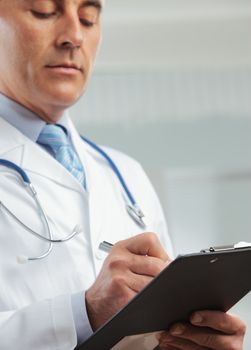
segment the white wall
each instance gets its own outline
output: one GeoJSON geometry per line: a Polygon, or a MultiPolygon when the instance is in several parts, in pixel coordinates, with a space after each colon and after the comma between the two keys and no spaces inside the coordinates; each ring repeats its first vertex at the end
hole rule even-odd
{"type": "MultiPolygon", "coordinates": [[[[159,194],[165,210],[176,253],[196,251],[211,245],[230,243],[241,240],[251,241],[251,164],[250,160],[251,136],[251,0],[107,0],[107,7],[104,14],[104,40],[94,77],[85,96],[72,111],[81,132],[101,143],[121,149],[141,161],[148,172],[159,194]]],[[[249,327],[244,350],[249,350],[251,341],[251,295],[239,304],[235,310],[247,322],[249,327]]]]}

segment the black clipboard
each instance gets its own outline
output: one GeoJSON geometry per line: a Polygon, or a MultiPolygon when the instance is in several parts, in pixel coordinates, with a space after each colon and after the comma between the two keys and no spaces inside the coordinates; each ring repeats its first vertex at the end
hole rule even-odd
{"type": "Polygon", "coordinates": [[[207,251],[195,254],[179,256],[119,312],[80,346],[77,350],[109,350],[122,339],[127,336],[149,333],[167,329],[172,324],[179,321],[187,321],[192,312],[200,310],[220,310],[226,312],[241,299],[251,290],[251,247],[236,249],[232,247],[232,249],[217,249],[211,248],[207,251]]]}

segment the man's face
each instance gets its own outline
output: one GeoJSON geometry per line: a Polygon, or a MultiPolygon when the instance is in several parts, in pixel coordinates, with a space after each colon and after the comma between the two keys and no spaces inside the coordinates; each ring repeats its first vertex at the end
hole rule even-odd
{"type": "Polygon", "coordinates": [[[11,98],[36,112],[44,119],[52,122],[58,119],[64,109],[70,106],[80,97],[84,90],[92,69],[100,39],[100,23],[101,1],[90,0],[0,0],[0,44],[1,48],[0,57],[0,91],[11,98]]]}

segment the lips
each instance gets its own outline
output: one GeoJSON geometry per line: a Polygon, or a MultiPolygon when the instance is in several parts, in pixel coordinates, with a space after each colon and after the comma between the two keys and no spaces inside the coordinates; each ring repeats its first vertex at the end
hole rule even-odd
{"type": "Polygon", "coordinates": [[[60,68],[64,69],[75,70],[82,72],[83,72],[83,71],[82,67],[74,63],[55,63],[57,64],[52,64],[45,66],[48,68],[55,69],[59,68],[60,70],[60,68]]]}

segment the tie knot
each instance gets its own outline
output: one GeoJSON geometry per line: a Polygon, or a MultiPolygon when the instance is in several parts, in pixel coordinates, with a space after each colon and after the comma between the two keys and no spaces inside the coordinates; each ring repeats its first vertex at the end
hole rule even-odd
{"type": "Polygon", "coordinates": [[[58,125],[48,124],[42,129],[42,130],[37,141],[40,144],[45,146],[49,146],[51,149],[56,150],[61,147],[64,146],[69,146],[70,143],[66,134],[62,127],[58,125]]]}
{"type": "Polygon", "coordinates": [[[62,126],[56,125],[47,124],[42,130],[38,138],[37,143],[41,145],[45,148],[51,152],[55,159],[65,167],[71,174],[77,178],[80,183],[86,188],[86,184],[85,173],[83,166],[68,137],[62,126]]]}

